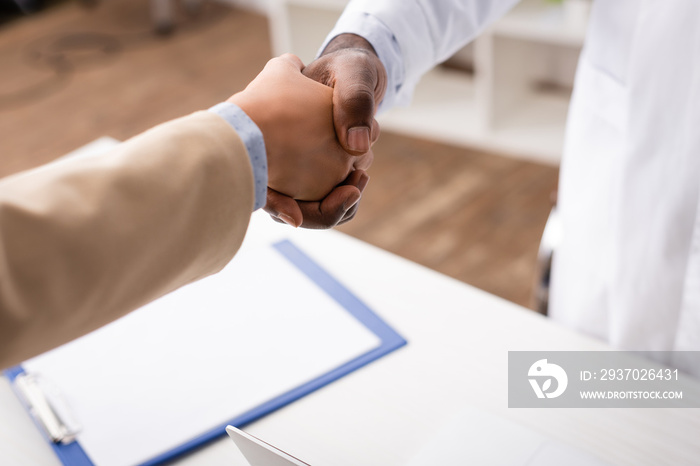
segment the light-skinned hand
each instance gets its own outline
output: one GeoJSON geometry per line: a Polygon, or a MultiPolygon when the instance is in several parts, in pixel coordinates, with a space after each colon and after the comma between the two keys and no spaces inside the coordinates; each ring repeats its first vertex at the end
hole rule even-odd
{"type": "MultiPolygon", "coordinates": [[[[229,101],[239,106],[259,127],[264,138],[268,162],[268,186],[272,192],[276,192],[298,201],[319,201],[326,197],[356,169],[362,170],[368,168],[372,161],[373,154],[370,150],[360,156],[349,155],[338,142],[333,124],[333,89],[305,76],[301,72],[304,66],[299,58],[289,53],[269,61],[261,73],[242,91],[232,96],[229,101]]],[[[292,219],[297,215],[292,213],[286,216],[292,219]]]]}

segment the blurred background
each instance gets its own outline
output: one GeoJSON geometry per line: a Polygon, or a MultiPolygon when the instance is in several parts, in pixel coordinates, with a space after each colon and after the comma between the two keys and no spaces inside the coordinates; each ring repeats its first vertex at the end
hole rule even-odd
{"type": "MultiPolygon", "coordinates": [[[[538,247],[555,196],[566,114],[578,55],[581,48],[590,4],[589,0],[525,0],[473,43],[421,80],[411,107],[395,109],[380,117],[383,135],[375,146],[375,160],[357,218],[339,230],[521,305],[538,308],[533,296],[539,282],[538,247]]],[[[124,140],[158,123],[213,105],[246,86],[272,55],[293,51],[308,63],[342,11],[346,0],[0,0],[0,177],[43,164],[104,135],[124,140]]]]}

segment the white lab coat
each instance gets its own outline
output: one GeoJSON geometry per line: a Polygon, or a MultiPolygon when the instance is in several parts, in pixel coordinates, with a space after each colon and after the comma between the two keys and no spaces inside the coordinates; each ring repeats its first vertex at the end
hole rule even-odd
{"type": "MultiPolygon", "coordinates": [[[[587,39],[580,59],[570,111],[560,179],[559,205],[563,226],[563,242],[555,255],[550,305],[550,318],[605,340],[620,348],[640,350],[700,350],[700,218],[697,214],[700,180],[700,0],[596,0],[593,7],[587,39]]],[[[398,103],[409,95],[420,74],[447,57],[511,7],[515,0],[354,0],[348,9],[373,14],[393,32],[404,60],[405,84],[396,94],[398,103]]]]}
{"type": "Polygon", "coordinates": [[[586,43],[579,61],[560,176],[559,206],[564,226],[563,241],[554,259],[550,316],[558,321],[604,339],[619,348],[650,350],[700,350],[700,218],[697,214],[700,182],[700,2],[693,0],[657,1],[607,0],[594,2],[586,43]]]}

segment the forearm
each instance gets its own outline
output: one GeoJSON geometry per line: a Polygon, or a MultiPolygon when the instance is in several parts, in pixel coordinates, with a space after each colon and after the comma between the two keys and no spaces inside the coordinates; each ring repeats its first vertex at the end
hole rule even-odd
{"type": "Polygon", "coordinates": [[[202,112],[158,126],[118,146],[107,155],[86,160],[67,161],[8,178],[0,183],[0,366],[5,367],[89,332],[185,284],[220,270],[233,256],[242,242],[254,203],[253,176],[245,147],[236,133],[222,118],[209,113],[202,112]]]}

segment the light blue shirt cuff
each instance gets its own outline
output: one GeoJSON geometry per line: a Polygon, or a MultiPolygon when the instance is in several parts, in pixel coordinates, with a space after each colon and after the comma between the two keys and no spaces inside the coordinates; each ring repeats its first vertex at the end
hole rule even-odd
{"type": "Polygon", "coordinates": [[[234,104],[227,102],[222,102],[207,110],[218,115],[234,128],[246,147],[253,171],[255,194],[255,198],[254,211],[264,206],[266,202],[268,173],[266,150],[262,133],[258,127],[241,108],[234,104]]]}
{"type": "Polygon", "coordinates": [[[318,52],[318,57],[333,38],[344,33],[350,33],[358,35],[366,39],[373,47],[386,70],[388,79],[386,92],[383,100],[379,108],[379,113],[389,109],[398,103],[397,98],[405,79],[405,73],[403,59],[397,39],[386,25],[376,17],[370,14],[346,9],[341,16],[333,29],[329,34],[318,52]]]}

